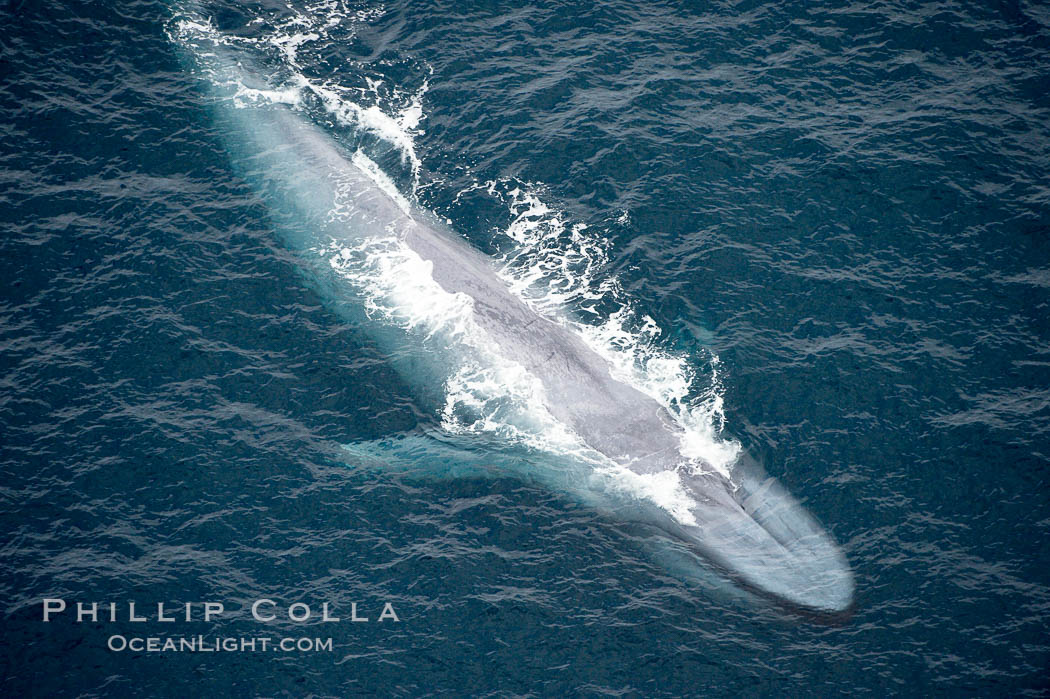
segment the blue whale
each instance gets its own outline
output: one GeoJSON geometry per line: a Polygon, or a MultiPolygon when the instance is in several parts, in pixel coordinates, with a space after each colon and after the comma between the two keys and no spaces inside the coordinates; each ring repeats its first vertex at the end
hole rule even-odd
{"type": "MultiPolygon", "coordinates": [[[[568,322],[540,314],[509,289],[490,260],[417,205],[400,195],[367,158],[346,148],[287,99],[282,99],[243,58],[216,44],[183,42],[195,66],[205,66],[217,123],[236,168],[254,185],[280,222],[285,243],[333,306],[364,321],[381,346],[387,348],[404,376],[439,405],[448,361],[429,336],[367,314],[368,296],[361,288],[333,270],[333,249],[350,248],[366,258],[362,244],[396,246],[403,259],[414,259],[413,281],[463,301],[473,327],[486,337],[488,351],[522,372],[535,387],[545,413],[593,455],[592,463],[604,463],[640,480],[668,478],[674,483],[676,508],[637,496],[632,507],[616,507],[614,511],[655,525],[742,586],[794,609],[834,616],[852,608],[854,580],[842,551],[812,516],[774,480],[742,465],[726,473],[683,455],[683,428],[660,402],[615,376],[607,360],[594,351],[568,322]]],[[[608,480],[563,475],[545,479],[553,486],[597,493],[608,480]]],[[[430,453],[408,439],[391,439],[382,445],[391,461],[430,453]]],[[[349,445],[350,453],[377,453],[369,447],[349,445]]]]}

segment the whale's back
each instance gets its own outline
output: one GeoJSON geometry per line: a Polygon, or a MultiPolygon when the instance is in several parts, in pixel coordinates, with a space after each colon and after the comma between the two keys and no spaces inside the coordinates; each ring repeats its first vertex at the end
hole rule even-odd
{"type": "Polygon", "coordinates": [[[424,259],[431,262],[433,278],[448,292],[465,294],[472,299],[475,320],[499,348],[503,356],[521,365],[542,383],[547,410],[557,419],[574,430],[591,448],[625,465],[648,472],[668,467],[665,462],[651,457],[656,454],[675,450],[678,430],[664,407],[652,397],[613,377],[609,363],[585,343],[576,332],[556,320],[540,315],[514,294],[497,274],[492,262],[460,238],[414,219],[403,232],[406,244],[424,259]]]}

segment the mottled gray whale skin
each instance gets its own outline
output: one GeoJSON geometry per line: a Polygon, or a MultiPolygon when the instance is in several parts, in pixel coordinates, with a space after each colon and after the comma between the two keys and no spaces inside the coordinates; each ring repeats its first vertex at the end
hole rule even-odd
{"type": "MultiPolygon", "coordinates": [[[[734,474],[733,483],[715,472],[704,473],[680,453],[680,428],[665,408],[653,398],[614,378],[606,361],[587,346],[571,328],[536,313],[508,288],[496,273],[493,262],[422,212],[391,194],[328,134],[291,107],[266,101],[238,105],[229,92],[216,89],[216,112],[234,164],[275,208],[302,221],[285,235],[285,243],[298,252],[314,250],[333,239],[394,236],[431,265],[433,278],[446,292],[466,294],[472,299],[476,322],[488,335],[504,357],[521,365],[541,382],[547,410],[591,448],[640,475],[676,470],[691,503],[690,512],[696,524],[684,524],[654,505],[649,518],[747,588],[799,609],[834,615],[850,609],[853,599],[853,578],[842,552],[820,525],[774,480],[734,474]]],[[[232,59],[224,65],[230,71],[244,70],[232,59]]],[[[241,75],[231,82],[244,85],[252,77],[241,75]]]]}

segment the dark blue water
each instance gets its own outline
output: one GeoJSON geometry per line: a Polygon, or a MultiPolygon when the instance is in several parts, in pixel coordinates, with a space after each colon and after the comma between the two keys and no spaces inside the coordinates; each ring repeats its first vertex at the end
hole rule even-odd
{"type": "MultiPolygon", "coordinates": [[[[298,75],[399,121],[417,165],[369,129],[352,129],[313,103],[305,112],[337,140],[369,151],[404,191],[488,254],[561,262],[593,291],[605,289],[662,330],[654,343],[695,369],[694,399],[721,397],[725,440],[736,440],[803,501],[842,545],[857,578],[856,610],[838,624],[814,623],[763,601],[682,579],[653,558],[632,529],[562,493],[512,477],[420,480],[355,468],[339,446],[440,424],[362,327],[336,314],[281,244],[271,204],[236,174],[204,87],[168,35],[182,7],[147,1],[93,4],[15,0],[0,11],[0,395],[2,690],[6,696],[343,695],[630,696],[892,694],[1045,695],[1050,659],[1050,10],[1030,3],[888,2],[779,5],[754,3],[457,4],[215,3],[203,9],[214,27],[283,81],[298,75]],[[188,636],[332,638],[332,649],[315,652],[141,652],[108,650],[110,636],[188,636]],[[129,623],[125,605],[222,601],[228,613],[211,621],[129,623]],[[254,621],[245,609],[259,598],[313,606],[310,623],[254,621]],[[75,622],[76,601],[121,604],[119,621],[75,622]],[[42,599],[64,598],[72,609],[43,624],[42,599]],[[318,623],[322,601],[341,611],[342,623],[318,623]],[[508,234],[525,222],[532,237],[516,245],[508,234]],[[401,621],[375,621],[387,601],[401,621]],[[370,623],[347,622],[352,601],[370,623]],[[549,211],[522,217],[531,200],[549,211]]],[[[598,325],[619,307],[598,292],[587,317],[598,325]]]]}

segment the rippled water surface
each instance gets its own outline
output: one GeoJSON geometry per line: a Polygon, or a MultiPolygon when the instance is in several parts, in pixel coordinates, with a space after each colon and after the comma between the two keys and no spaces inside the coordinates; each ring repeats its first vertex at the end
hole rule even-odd
{"type": "Polygon", "coordinates": [[[1050,9],[1029,2],[713,3],[280,3],[12,2],[0,10],[0,595],[4,609],[3,694],[11,696],[333,695],[634,696],[887,694],[1044,695],[1050,659],[1050,9]],[[855,610],[834,623],[799,617],[730,586],[679,575],[653,552],[647,532],[539,482],[498,471],[486,477],[424,478],[381,468],[341,447],[428,429],[483,446],[506,436],[508,407],[478,395],[494,376],[460,371],[438,386],[414,387],[368,330],[376,318],[341,315],[281,240],[291,222],[231,164],[229,127],[213,118],[209,76],[185,49],[186,26],[196,27],[196,46],[224,45],[255,63],[268,86],[348,152],[366,152],[402,193],[501,264],[505,278],[536,306],[568,312],[594,343],[636,361],[637,379],[694,422],[708,456],[740,445],[800,498],[842,545],[857,581],[855,610]],[[111,635],[332,637],[333,650],[308,653],[155,653],[107,650],[111,635]],[[149,605],[222,600],[229,612],[212,621],[128,623],[127,601],[149,605]],[[71,611],[43,624],[41,599],[119,602],[121,620],[76,623],[71,611]],[[254,622],[245,609],[259,598],[314,606],[311,623],[254,622]],[[342,623],[318,623],[322,601],[342,611],[342,623]],[[375,621],[387,601],[401,621],[375,621]],[[351,602],[370,623],[347,622],[351,602]]]}

